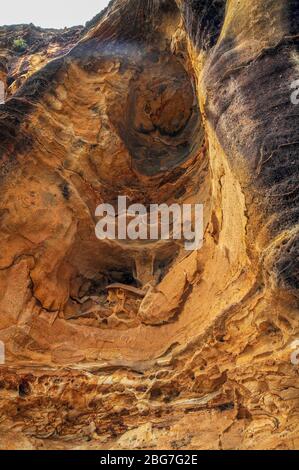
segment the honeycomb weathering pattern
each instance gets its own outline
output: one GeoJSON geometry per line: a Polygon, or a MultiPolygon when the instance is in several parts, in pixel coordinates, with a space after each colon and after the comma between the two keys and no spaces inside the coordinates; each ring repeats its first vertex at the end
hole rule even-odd
{"type": "Polygon", "coordinates": [[[58,32],[38,30],[32,26],[0,27],[0,80],[6,84],[7,102],[0,107],[0,232],[2,250],[0,254],[0,340],[5,344],[5,366],[0,367],[0,448],[58,448],[255,449],[298,449],[298,368],[291,362],[292,344],[298,337],[298,267],[298,107],[291,102],[291,84],[299,78],[298,2],[289,0],[214,1],[194,0],[115,0],[85,27],[58,32]],[[95,209],[101,202],[115,204],[118,196],[126,194],[130,203],[204,203],[205,238],[202,250],[186,255],[179,242],[138,243],[130,247],[118,242],[99,242],[94,235],[95,209]],[[21,55],[14,54],[8,44],[16,33],[35,47],[21,55]],[[133,295],[144,287],[145,297],[133,295]],[[106,287],[111,284],[120,286],[107,292],[106,287]]]}

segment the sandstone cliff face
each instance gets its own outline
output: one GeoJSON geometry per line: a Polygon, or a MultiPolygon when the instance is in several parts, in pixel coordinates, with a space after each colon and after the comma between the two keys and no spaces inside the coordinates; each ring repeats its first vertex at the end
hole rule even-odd
{"type": "Polygon", "coordinates": [[[49,61],[63,54],[66,54],[78,41],[84,29],[83,27],[77,27],[61,30],[42,29],[38,28],[33,25],[17,25],[15,26],[6,26],[0,27],[0,78],[6,85],[6,95],[11,96],[25,82],[28,77],[41,68],[49,61]]]}
{"type": "Polygon", "coordinates": [[[299,337],[298,316],[299,271],[298,256],[298,110],[290,101],[290,84],[298,78],[298,2],[289,0],[214,1],[198,0],[114,0],[108,8],[85,28],[57,33],[35,31],[33,49],[15,57],[6,44],[13,30],[0,31],[2,77],[9,76],[9,99],[0,108],[1,168],[0,197],[0,339],[6,346],[6,364],[0,367],[0,448],[204,449],[296,449],[299,444],[298,404],[299,398],[298,366],[291,363],[291,343],[299,337]],[[187,253],[178,241],[143,242],[99,241],[95,236],[95,208],[102,202],[115,204],[118,195],[127,195],[131,203],[204,203],[205,241],[201,250],[187,253]],[[117,292],[107,292],[106,287],[113,282],[124,285],[117,292]]]}

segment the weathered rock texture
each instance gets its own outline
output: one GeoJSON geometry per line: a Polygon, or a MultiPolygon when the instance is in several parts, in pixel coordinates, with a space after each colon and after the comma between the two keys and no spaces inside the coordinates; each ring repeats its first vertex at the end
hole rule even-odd
{"type": "Polygon", "coordinates": [[[298,369],[290,360],[292,340],[299,338],[298,317],[299,275],[298,246],[298,147],[299,137],[298,110],[290,101],[290,84],[299,77],[298,31],[299,4],[291,0],[116,0],[84,29],[61,32],[27,30],[34,35],[33,48],[16,57],[5,43],[15,31],[9,28],[1,31],[2,77],[8,76],[10,98],[0,109],[1,167],[0,206],[0,338],[6,345],[6,364],[0,368],[0,444],[1,448],[206,449],[294,449],[299,447],[299,392],[298,369]],[[130,203],[203,203],[205,208],[204,248],[188,254],[179,242],[100,242],[95,236],[95,209],[100,202],[115,203],[118,195],[128,195],[130,203]],[[105,289],[112,283],[121,284],[117,288],[105,289]],[[150,286],[144,297],[140,289],[150,286]]]}

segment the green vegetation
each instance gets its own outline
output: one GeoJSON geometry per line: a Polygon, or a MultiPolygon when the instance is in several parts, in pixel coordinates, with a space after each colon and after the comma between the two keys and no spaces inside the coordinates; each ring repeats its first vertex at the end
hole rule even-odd
{"type": "Polygon", "coordinates": [[[22,52],[26,51],[27,47],[28,47],[26,41],[24,39],[20,38],[13,40],[13,46],[14,50],[18,52],[22,52]]]}

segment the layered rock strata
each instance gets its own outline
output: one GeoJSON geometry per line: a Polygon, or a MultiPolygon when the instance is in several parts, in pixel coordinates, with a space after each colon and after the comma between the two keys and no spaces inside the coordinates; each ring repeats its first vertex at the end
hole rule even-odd
{"type": "Polygon", "coordinates": [[[290,100],[292,82],[298,78],[298,2],[290,0],[227,0],[116,0],[87,26],[52,36],[54,55],[43,45],[14,59],[3,46],[10,33],[3,31],[0,37],[6,63],[3,73],[17,78],[9,86],[9,99],[0,108],[0,230],[2,250],[0,256],[0,339],[6,347],[6,364],[0,367],[0,444],[1,448],[206,449],[298,449],[298,367],[291,362],[292,342],[299,338],[298,317],[298,110],[290,100]],[[116,205],[118,195],[126,195],[130,203],[204,204],[204,243],[202,249],[187,253],[179,241],[100,241],[95,237],[96,207],[103,202],[116,205]],[[24,74],[20,72],[25,60],[30,62],[24,74]]]}

